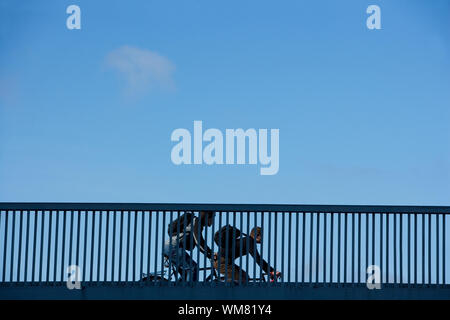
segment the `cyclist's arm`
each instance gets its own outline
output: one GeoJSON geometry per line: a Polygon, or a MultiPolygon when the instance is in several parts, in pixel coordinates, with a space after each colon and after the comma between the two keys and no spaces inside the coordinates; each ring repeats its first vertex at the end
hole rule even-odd
{"type": "Polygon", "coordinates": [[[268,264],[260,255],[252,239],[251,238],[249,242],[250,242],[248,251],[253,257],[261,268],[266,272],[274,272],[274,269],[270,266],[268,264]]]}
{"type": "Polygon", "coordinates": [[[202,229],[199,230],[198,220],[197,219],[193,225],[194,229],[192,231],[195,245],[199,248],[199,250],[209,258],[212,258],[212,251],[207,245],[202,235],[202,229]]]}

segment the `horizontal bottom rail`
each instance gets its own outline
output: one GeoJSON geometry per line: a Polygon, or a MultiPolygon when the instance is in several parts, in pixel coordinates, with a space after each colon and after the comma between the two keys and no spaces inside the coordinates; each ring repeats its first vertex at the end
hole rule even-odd
{"type": "Polygon", "coordinates": [[[232,287],[222,282],[214,285],[202,283],[194,283],[190,286],[174,286],[169,283],[162,283],[154,285],[136,285],[136,283],[84,283],[81,289],[75,289],[69,290],[63,282],[52,284],[12,284],[8,285],[4,284],[0,286],[0,300],[29,300],[40,299],[73,300],[110,299],[141,300],[149,299],[154,300],[250,300],[325,300],[342,299],[365,300],[379,299],[388,300],[429,299],[450,300],[450,285],[397,285],[387,284],[378,289],[369,290],[365,284],[333,284],[324,286],[323,284],[316,285],[287,283],[271,286],[265,290],[261,290],[261,286],[257,284],[244,287],[232,287]]]}

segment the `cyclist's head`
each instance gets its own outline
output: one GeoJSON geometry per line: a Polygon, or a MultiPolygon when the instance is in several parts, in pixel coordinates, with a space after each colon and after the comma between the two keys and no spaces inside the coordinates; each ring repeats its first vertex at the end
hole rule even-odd
{"type": "Polygon", "coordinates": [[[211,226],[213,222],[215,213],[214,211],[201,211],[200,214],[200,218],[202,223],[206,224],[206,222],[208,226],[211,226]]]}
{"type": "Polygon", "coordinates": [[[256,243],[261,243],[262,239],[262,231],[260,227],[256,227],[251,230],[250,236],[256,240],[256,243]]]}

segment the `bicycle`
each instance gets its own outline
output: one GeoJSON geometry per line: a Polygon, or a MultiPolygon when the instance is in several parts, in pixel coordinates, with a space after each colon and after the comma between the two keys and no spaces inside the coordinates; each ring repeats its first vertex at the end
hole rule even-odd
{"type": "MultiPolygon", "coordinates": [[[[246,279],[244,275],[239,275],[240,280],[232,280],[233,277],[230,277],[230,268],[232,269],[233,262],[230,261],[228,264],[227,271],[226,270],[227,275],[221,275],[220,277],[216,277],[216,279],[225,282],[234,283],[236,286],[242,283],[259,282],[265,282],[270,281],[271,283],[277,281],[281,276],[281,272],[275,272],[277,273],[272,272],[268,273],[262,270],[261,271],[261,276],[257,278],[250,278],[246,279]]],[[[213,264],[219,259],[218,253],[214,253],[213,264]]],[[[234,272],[234,276],[241,272],[235,269],[234,272]]],[[[243,273],[246,274],[246,272],[243,273]]]]}
{"type": "Polygon", "coordinates": [[[281,279],[281,273],[275,274],[273,273],[275,272],[271,272],[268,274],[265,272],[263,272],[260,278],[249,278],[249,281],[262,282],[267,282],[267,281],[269,278],[271,283],[276,282],[277,282],[278,279],[281,279]],[[268,277],[268,279],[265,278],[268,277]]]}
{"type": "MultiPolygon", "coordinates": [[[[164,260],[163,264],[165,269],[170,269],[170,265],[172,270],[165,270],[148,274],[143,274],[142,281],[163,281],[167,282],[171,280],[173,276],[177,282],[188,282],[187,277],[189,273],[189,268],[182,269],[178,270],[173,262],[171,262],[168,256],[164,255],[164,260]]],[[[211,270],[211,273],[205,278],[205,282],[209,282],[213,281],[220,282],[224,282],[227,280],[225,275],[220,275],[219,277],[217,270],[213,266],[198,268],[198,272],[211,270]]],[[[272,271],[270,274],[263,272],[261,278],[249,278],[248,281],[259,282],[267,282],[270,278],[270,282],[276,282],[278,278],[281,278],[281,274],[279,273],[275,275],[272,271]]],[[[235,285],[239,285],[239,281],[234,281],[235,285]]],[[[213,256],[217,259],[217,253],[213,256]]]]}
{"type": "MultiPolygon", "coordinates": [[[[169,270],[165,270],[154,272],[147,274],[143,274],[141,281],[164,281],[168,282],[174,277],[176,282],[188,282],[187,277],[190,271],[190,268],[181,268],[177,269],[176,265],[172,262],[172,263],[167,255],[164,255],[164,263],[163,261],[164,268],[169,270]]],[[[205,281],[213,281],[219,278],[215,269],[211,266],[212,267],[206,267],[198,268],[198,272],[212,270],[211,274],[205,277],[205,281]]]]}

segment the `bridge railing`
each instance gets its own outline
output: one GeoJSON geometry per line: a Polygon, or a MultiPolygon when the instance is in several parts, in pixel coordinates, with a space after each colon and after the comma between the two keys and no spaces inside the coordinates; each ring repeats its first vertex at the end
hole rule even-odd
{"type": "Polygon", "coordinates": [[[213,286],[221,281],[233,285],[316,285],[365,284],[369,276],[375,281],[396,286],[407,285],[418,286],[423,285],[440,286],[449,285],[449,207],[385,206],[262,205],[164,204],[38,203],[0,203],[0,282],[4,285],[55,284],[78,280],[82,283],[102,283],[136,285],[185,285],[198,281],[213,286]],[[203,226],[186,233],[182,224],[176,232],[188,234],[178,250],[173,250],[180,242],[168,242],[171,223],[188,212],[199,218],[205,210],[214,212],[213,216],[204,215],[203,226]],[[214,254],[209,257],[196,247],[189,248],[187,236],[198,239],[204,238],[203,248],[209,247],[214,254]],[[263,270],[253,256],[245,254],[249,248],[256,248],[269,267],[263,270]],[[225,241],[214,241],[214,234],[227,224],[232,232],[227,234],[225,241]],[[261,242],[250,236],[254,227],[261,227],[261,242]],[[281,278],[269,277],[271,268],[281,273],[281,278]],[[218,243],[224,243],[225,248],[219,250],[218,243]]]}

